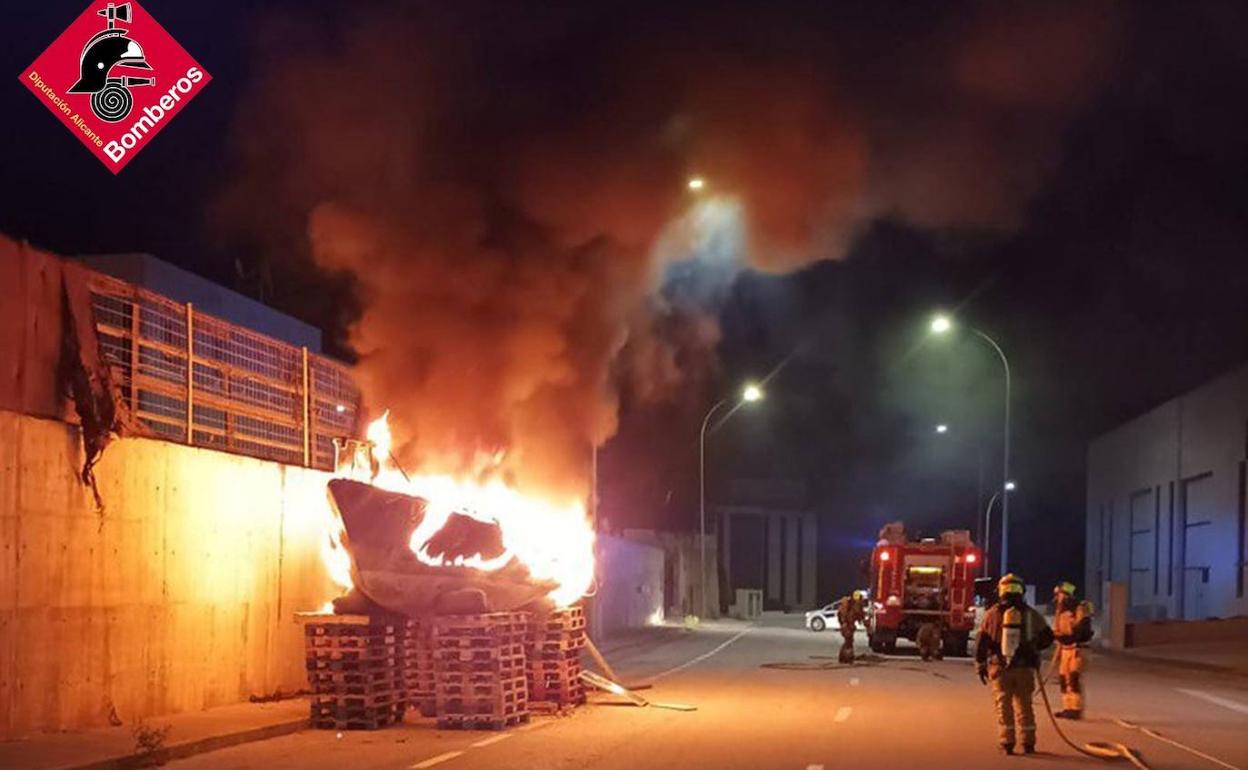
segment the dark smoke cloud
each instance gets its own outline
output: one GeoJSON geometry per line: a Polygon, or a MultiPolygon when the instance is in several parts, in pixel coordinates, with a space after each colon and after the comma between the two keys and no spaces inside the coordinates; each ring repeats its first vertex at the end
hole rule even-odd
{"type": "Polygon", "coordinates": [[[496,467],[533,487],[582,490],[589,447],[615,432],[620,387],[644,402],[696,391],[718,337],[713,310],[737,271],[745,267],[781,271],[845,255],[856,233],[878,217],[897,217],[925,227],[1005,230],[1015,226],[1057,157],[1063,125],[1092,97],[1112,66],[1114,15],[1106,4],[981,4],[913,11],[906,3],[877,13],[722,4],[706,10],[584,4],[573,10],[467,3],[363,10],[354,4],[323,20],[275,18],[261,31],[258,78],[236,126],[242,176],[220,209],[244,240],[289,267],[306,258],[350,291],[338,297],[369,403],[390,408],[402,458],[418,467],[460,471],[496,467]],[[709,182],[702,197],[691,196],[683,182],[696,172],[709,182]]]}

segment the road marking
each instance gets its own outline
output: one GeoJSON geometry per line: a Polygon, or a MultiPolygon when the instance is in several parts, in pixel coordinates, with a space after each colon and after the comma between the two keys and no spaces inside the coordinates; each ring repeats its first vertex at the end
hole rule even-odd
{"type": "Polygon", "coordinates": [[[547,721],[532,722],[516,729],[514,732],[527,732],[548,727],[554,724],[554,720],[545,720],[547,721]]]}
{"type": "Polygon", "coordinates": [[[513,733],[504,733],[499,735],[498,735],[475,742],[469,745],[474,748],[480,748],[489,746],[512,737],[513,733]]]}
{"type": "Polygon", "coordinates": [[[686,669],[711,657],[729,646],[752,630],[748,628],[738,633],[723,643],[708,652],[698,656],[684,663],[660,673],[652,677],[650,681],[655,681],[686,669]]]}
{"type": "Polygon", "coordinates": [[[848,720],[852,713],[852,707],[844,706],[837,709],[834,718],[834,722],[840,723],[848,720]]]}
{"type": "Polygon", "coordinates": [[[1242,770],[1238,766],[1231,764],[1220,759],[1162,735],[1153,729],[1141,726],[1122,719],[1115,719],[1116,723],[1124,728],[1139,730],[1150,737],[1178,748],[1229,770],[1242,770]]]}
{"type": "Polygon", "coordinates": [[[849,684],[852,686],[859,686],[861,681],[858,677],[854,677],[849,680],[849,684]]]}
{"type": "Polygon", "coordinates": [[[465,753],[462,751],[453,751],[442,754],[412,765],[410,767],[411,770],[422,770],[450,760],[460,756],[465,753]]]}
{"type": "Polygon", "coordinates": [[[1175,688],[1180,692],[1185,694],[1243,714],[1248,714],[1248,705],[1199,690],[1179,688],[1175,688]]]}

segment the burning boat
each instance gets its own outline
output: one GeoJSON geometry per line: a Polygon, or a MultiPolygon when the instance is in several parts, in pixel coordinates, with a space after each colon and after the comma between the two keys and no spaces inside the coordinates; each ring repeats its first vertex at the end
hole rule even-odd
{"type": "Polygon", "coordinates": [[[437,475],[406,475],[390,455],[390,431],[384,415],[369,426],[368,461],[340,463],[339,476],[328,484],[328,495],[336,518],[323,553],[332,578],[349,593],[333,601],[334,612],[369,614],[379,609],[412,617],[534,609],[547,611],[572,604],[586,592],[593,579],[593,533],[580,501],[560,506],[522,494],[499,479],[476,481],[437,475]]]}

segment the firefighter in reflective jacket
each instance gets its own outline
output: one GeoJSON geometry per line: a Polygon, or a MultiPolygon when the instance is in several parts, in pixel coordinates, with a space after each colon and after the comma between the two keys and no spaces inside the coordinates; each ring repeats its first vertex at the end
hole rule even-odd
{"type": "Polygon", "coordinates": [[[1060,718],[1081,719],[1084,705],[1083,690],[1083,674],[1086,664],[1086,648],[1093,635],[1092,624],[1093,607],[1089,601],[1077,601],[1075,584],[1064,582],[1054,587],[1054,606],[1055,610],[1054,633],[1059,646],[1058,657],[1060,684],[1062,694],[1063,710],[1054,715],[1060,718]]]}
{"type": "Polygon", "coordinates": [[[916,639],[922,661],[928,661],[932,659],[943,660],[943,630],[941,622],[929,621],[922,624],[919,628],[916,639]]]}
{"type": "Polygon", "coordinates": [[[1036,725],[1032,701],[1040,660],[1039,652],[1049,647],[1054,637],[1043,616],[1025,603],[1023,581],[1018,577],[1009,573],[998,582],[998,594],[1000,601],[986,612],[979,631],[976,647],[977,673],[984,684],[991,683],[999,725],[1000,746],[1006,754],[1013,754],[1016,743],[1016,722],[1025,754],[1035,753],[1036,725]]]}
{"type": "Polygon", "coordinates": [[[854,591],[852,596],[845,596],[840,600],[838,608],[838,621],[842,638],[842,644],[838,657],[840,663],[854,663],[854,639],[856,624],[861,622],[865,624],[864,596],[861,591],[854,591]]]}

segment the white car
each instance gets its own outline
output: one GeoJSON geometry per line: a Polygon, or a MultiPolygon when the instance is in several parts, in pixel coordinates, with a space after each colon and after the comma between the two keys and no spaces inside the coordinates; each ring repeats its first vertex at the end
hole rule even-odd
{"type": "Polygon", "coordinates": [[[839,630],[839,623],[837,619],[839,600],[821,608],[805,612],[805,625],[810,631],[821,632],[827,629],[839,630]]]}

